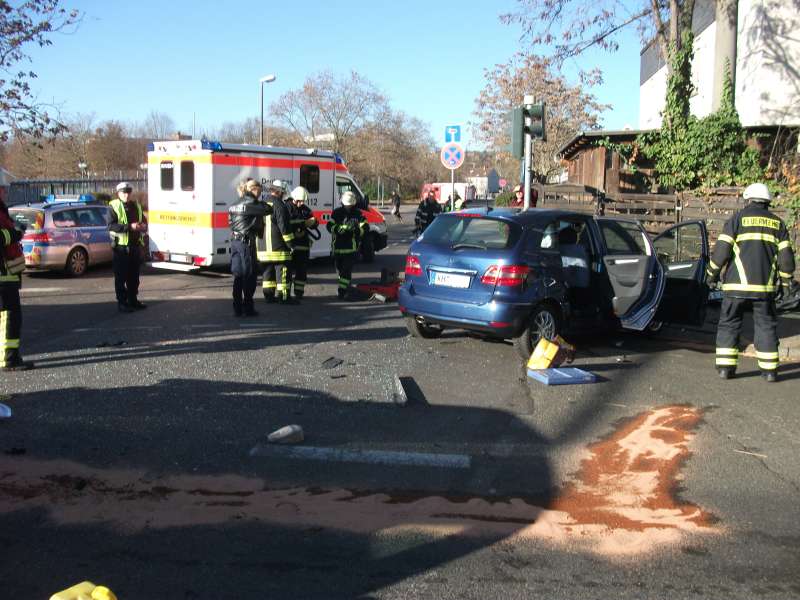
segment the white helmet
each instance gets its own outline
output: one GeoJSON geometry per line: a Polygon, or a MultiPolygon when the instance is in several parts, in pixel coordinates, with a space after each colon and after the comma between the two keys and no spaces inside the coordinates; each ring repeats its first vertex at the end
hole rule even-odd
{"type": "Polygon", "coordinates": [[[281,194],[285,196],[288,192],[288,184],[280,179],[274,179],[269,184],[269,188],[270,192],[273,191],[277,191],[281,192],[281,194]]]}
{"type": "Polygon", "coordinates": [[[308,193],[306,189],[302,186],[298,186],[292,191],[291,196],[292,200],[299,201],[304,203],[308,201],[308,193]]]}
{"type": "Polygon", "coordinates": [[[356,198],[352,191],[345,191],[341,196],[340,200],[343,206],[354,206],[356,203],[356,198]]]}
{"type": "Polygon", "coordinates": [[[772,196],[766,185],[762,183],[753,183],[746,187],[743,194],[744,199],[749,200],[768,202],[772,201],[772,196]]]}

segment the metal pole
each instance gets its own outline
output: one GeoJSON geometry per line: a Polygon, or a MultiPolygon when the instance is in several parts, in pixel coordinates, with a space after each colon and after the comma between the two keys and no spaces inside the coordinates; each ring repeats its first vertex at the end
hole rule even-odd
{"type": "Polygon", "coordinates": [[[455,169],[450,169],[451,171],[451,183],[450,206],[451,213],[454,209],[454,198],[455,194],[454,181],[454,175],[455,169]]]}
{"type": "Polygon", "coordinates": [[[523,209],[527,211],[530,207],[531,185],[531,170],[532,154],[530,129],[531,119],[528,115],[527,111],[534,102],[533,95],[524,95],[524,103],[526,110],[526,114],[524,120],[525,133],[524,134],[524,202],[523,209]]]}
{"type": "Polygon", "coordinates": [[[263,107],[264,103],[263,98],[264,94],[263,92],[264,86],[264,82],[260,80],[260,125],[260,145],[264,144],[263,134],[264,136],[264,109],[263,107]]]}

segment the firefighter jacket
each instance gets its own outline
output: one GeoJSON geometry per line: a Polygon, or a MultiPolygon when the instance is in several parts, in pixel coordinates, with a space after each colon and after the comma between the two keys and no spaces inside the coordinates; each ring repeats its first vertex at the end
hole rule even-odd
{"type": "Polygon", "coordinates": [[[271,207],[271,213],[265,217],[264,236],[256,239],[257,259],[262,262],[290,262],[293,243],[295,235],[291,228],[289,208],[284,200],[274,199],[267,204],[271,207]]]}
{"type": "Polygon", "coordinates": [[[316,228],[316,223],[310,220],[314,218],[313,213],[307,205],[303,204],[299,206],[292,204],[290,208],[291,225],[295,235],[294,246],[295,250],[310,251],[312,242],[308,232],[312,225],[316,228]]]}
{"type": "Polygon", "coordinates": [[[22,281],[20,275],[25,268],[25,260],[20,240],[23,234],[15,227],[15,223],[11,217],[5,204],[0,200],[0,286],[8,284],[18,284],[22,281]]]}
{"type": "Polygon", "coordinates": [[[265,226],[265,217],[271,213],[272,207],[256,198],[251,193],[245,193],[241,201],[229,207],[228,216],[230,229],[235,239],[244,241],[263,234],[265,226]]]}
{"type": "Polygon", "coordinates": [[[342,206],[332,212],[331,217],[326,226],[328,230],[332,235],[332,247],[334,255],[353,254],[357,252],[359,245],[367,230],[368,224],[362,212],[356,207],[349,208],[342,206]]]}
{"type": "Polygon", "coordinates": [[[435,200],[429,201],[425,199],[420,202],[415,215],[415,225],[420,231],[424,231],[442,211],[441,206],[435,200]]]}
{"type": "Polygon", "coordinates": [[[726,222],[714,248],[707,272],[709,282],[714,283],[719,279],[722,269],[722,291],[727,296],[740,298],[759,299],[771,298],[776,292],[776,281],[779,277],[786,286],[791,282],[795,265],[793,254],[786,225],[762,203],[753,202],[734,215],[726,222]]]}
{"type": "MultiPolygon", "coordinates": [[[[128,222],[128,218],[125,206],[122,200],[118,199],[114,199],[110,201],[109,206],[112,210],[112,219],[109,225],[109,231],[112,242],[112,246],[129,246],[129,237],[130,227],[128,222]]],[[[136,221],[142,223],[146,222],[143,215],[143,211],[139,203],[135,201],[135,205],[138,217],[136,221]]],[[[144,236],[138,235],[138,243],[143,246],[144,244],[144,236]]]]}

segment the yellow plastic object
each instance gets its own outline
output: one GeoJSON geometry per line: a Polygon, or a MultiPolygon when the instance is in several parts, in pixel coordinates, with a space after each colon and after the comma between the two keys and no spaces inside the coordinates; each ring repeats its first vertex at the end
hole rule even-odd
{"type": "Polygon", "coordinates": [[[542,337],[534,349],[528,362],[527,367],[534,370],[547,369],[551,367],[559,351],[559,346],[555,343],[542,337]]]}
{"type": "Polygon", "coordinates": [[[93,583],[89,581],[84,581],[65,590],[57,593],[51,596],[50,600],[118,600],[113,592],[108,588],[104,586],[97,586],[93,583]]]}

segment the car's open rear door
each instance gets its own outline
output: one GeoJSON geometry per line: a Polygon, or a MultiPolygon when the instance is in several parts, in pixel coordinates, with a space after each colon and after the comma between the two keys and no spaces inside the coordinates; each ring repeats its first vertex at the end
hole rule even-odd
{"type": "Polygon", "coordinates": [[[698,325],[703,324],[708,296],[708,288],[704,282],[706,268],[709,260],[709,246],[706,227],[704,221],[688,221],[671,227],[655,238],[653,242],[657,256],[665,272],[666,282],[664,295],[655,317],[657,321],[698,325]]]}
{"type": "Polygon", "coordinates": [[[602,234],[606,248],[603,261],[613,293],[612,307],[623,328],[641,331],[646,328],[653,318],[662,296],[664,288],[664,279],[663,270],[656,259],[653,246],[646,233],[639,224],[631,221],[598,218],[597,222],[602,234]]]}

